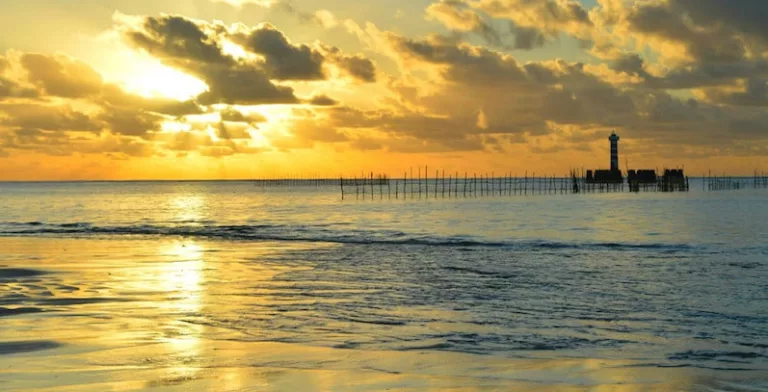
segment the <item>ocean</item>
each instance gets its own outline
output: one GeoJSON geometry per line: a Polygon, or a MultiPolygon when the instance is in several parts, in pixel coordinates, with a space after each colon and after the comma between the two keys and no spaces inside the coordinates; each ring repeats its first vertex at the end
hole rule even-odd
{"type": "Polygon", "coordinates": [[[390,198],[385,195],[341,199],[338,187],[263,187],[249,181],[0,183],[0,391],[47,390],[364,391],[378,390],[461,391],[753,391],[768,390],[768,190],[705,192],[694,178],[689,193],[613,193],[494,196],[479,198],[390,198]]]}

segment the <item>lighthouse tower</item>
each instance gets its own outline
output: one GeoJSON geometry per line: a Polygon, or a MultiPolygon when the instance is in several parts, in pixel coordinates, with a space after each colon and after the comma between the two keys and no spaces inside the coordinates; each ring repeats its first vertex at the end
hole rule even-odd
{"type": "Polygon", "coordinates": [[[611,166],[610,167],[611,171],[620,171],[619,165],[618,148],[618,144],[620,137],[613,131],[609,138],[611,145],[610,151],[611,153],[610,162],[611,166]]]}

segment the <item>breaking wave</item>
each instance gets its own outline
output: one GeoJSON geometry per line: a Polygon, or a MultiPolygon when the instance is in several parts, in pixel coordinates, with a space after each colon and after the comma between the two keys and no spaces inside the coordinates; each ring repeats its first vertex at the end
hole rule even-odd
{"type": "Polygon", "coordinates": [[[196,224],[190,225],[154,225],[150,224],[115,226],[100,226],[85,222],[50,224],[37,221],[33,222],[10,222],[0,223],[0,236],[82,236],[95,235],[170,236],[193,237],[230,240],[279,241],[314,242],[348,244],[414,245],[457,247],[517,248],[527,250],[572,250],[576,249],[593,250],[641,250],[674,252],[691,250],[693,246],[685,244],[641,243],[590,242],[564,242],[537,240],[520,240],[502,241],[490,240],[469,236],[445,236],[409,233],[393,230],[358,230],[346,228],[333,228],[329,225],[281,225],[277,224],[227,225],[196,224]]]}

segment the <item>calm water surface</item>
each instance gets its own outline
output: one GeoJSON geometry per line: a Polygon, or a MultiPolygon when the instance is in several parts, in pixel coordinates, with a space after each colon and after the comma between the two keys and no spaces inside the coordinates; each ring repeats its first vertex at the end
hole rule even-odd
{"type": "Polygon", "coordinates": [[[702,192],[694,181],[692,193],[506,196],[480,199],[340,200],[337,188],[264,189],[247,182],[130,183],[0,183],[0,390],[168,390],[428,390],[751,391],[768,389],[768,191],[702,192]]]}

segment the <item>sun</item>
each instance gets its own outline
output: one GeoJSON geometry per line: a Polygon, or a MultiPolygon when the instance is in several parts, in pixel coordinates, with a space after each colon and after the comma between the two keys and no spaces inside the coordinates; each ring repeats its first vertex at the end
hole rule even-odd
{"type": "Polygon", "coordinates": [[[150,63],[137,67],[135,73],[126,78],[124,82],[126,89],[136,94],[148,97],[161,97],[184,101],[191,99],[206,91],[208,87],[205,83],[194,77],[159,63],[150,63]]]}

